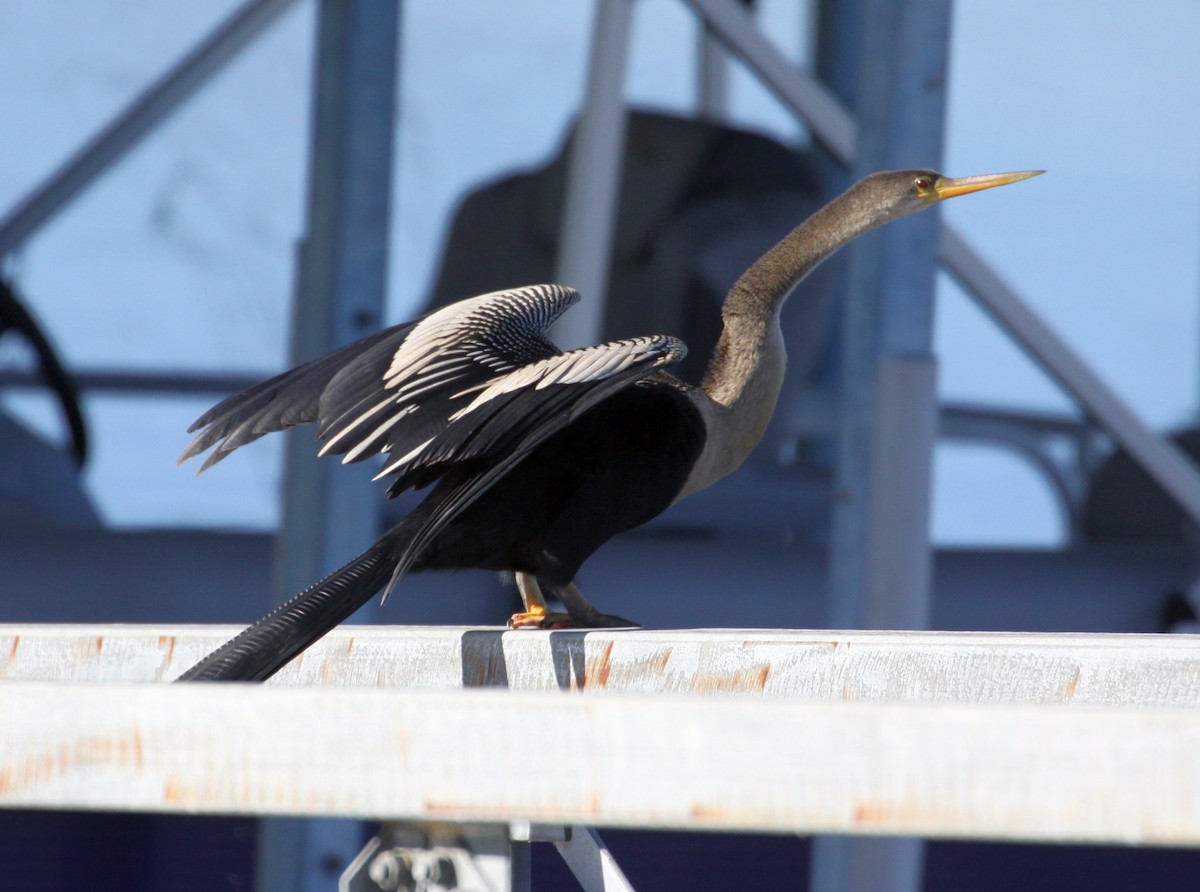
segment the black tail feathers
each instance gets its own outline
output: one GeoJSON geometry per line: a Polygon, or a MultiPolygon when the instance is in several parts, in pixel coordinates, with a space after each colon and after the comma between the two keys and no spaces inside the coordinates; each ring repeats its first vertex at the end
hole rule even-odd
{"type": "Polygon", "coordinates": [[[310,645],[347,618],[392,579],[404,549],[396,540],[394,530],[364,552],[255,623],[182,674],[177,681],[263,681],[270,677],[310,645]]]}

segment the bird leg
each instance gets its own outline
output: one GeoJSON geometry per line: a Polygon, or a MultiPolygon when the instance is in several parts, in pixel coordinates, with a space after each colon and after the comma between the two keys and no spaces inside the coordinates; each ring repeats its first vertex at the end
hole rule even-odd
{"type": "Polygon", "coordinates": [[[549,612],[539,584],[535,575],[523,572],[516,572],[517,586],[525,608],[525,612],[512,615],[508,622],[508,627],[513,629],[530,628],[546,629],[559,628],[570,628],[577,624],[572,614],[549,612]]]}
{"type": "Polygon", "coordinates": [[[618,616],[600,613],[583,595],[576,584],[572,582],[560,587],[549,587],[552,593],[566,608],[575,626],[595,628],[639,628],[641,624],[618,616]]]}

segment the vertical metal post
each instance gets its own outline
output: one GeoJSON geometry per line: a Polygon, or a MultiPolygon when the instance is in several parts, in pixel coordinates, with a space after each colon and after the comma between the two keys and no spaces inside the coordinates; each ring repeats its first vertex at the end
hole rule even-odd
{"type": "MultiPolygon", "coordinates": [[[[730,98],[731,57],[720,36],[702,19],[698,21],[699,29],[697,52],[697,105],[699,116],[705,120],[721,123],[727,120],[730,98]]],[[[736,0],[750,16],[754,16],[756,0],[736,0]]]]}
{"type": "Polygon", "coordinates": [[[597,343],[602,333],[613,234],[621,176],[626,124],[623,92],[632,24],[632,0],[597,0],[592,34],[587,85],[572,144],[560,230],[559,251],[555,273],[556,281],[579,290],[584,299],[554,326],[555,342],[565,349],[597,343]]]}
{"type": "MultiPolygon", "coordinates": [[[[291,350],[292,362],[304,361],[379,328],[383,314],[387,278],[400,5],[393,0],[320,0],[311,135],[307,232],[299,249],[291,350]]],[[[364,470],[317,458],[311,430],[287,438],[283,518],[276,551],[277,599],[289,597],[368,546],[378,536],[379,496],[364,470]]],[[[261,823],[256,889],[271,892],[328,889],[362,846],[358,822],[329,820],[297,821],[272,820],[261,823]]]]}
{"type": "Polygon", "coordinates": [[[699,115],[702,119],[719,123],[726,119],[729,101],[730,64],[728,54],[723,45],[713,34],[711,30],[701,24],[698,45],[698,63],[697,104],[699,115]]]}
{"type": "MultiPolygon", "coordinates": [[[[832,537],[832,621],[838,627],[917,629],[928,626],[931,554],[928,536],[932,456],[936,426],[936,364],[931,352],[939,219],[936,211],[915,216],[867,236],[851,249],[844,312],[841,406],[837,452],[838,461],[832,537]]],[[[852,25],[858,29],[861,52],[854,88],[860,130],[856,177],[878,169],[939,166],[941,157],[951,0],[859,0],[852,25]]],[[[813,888],[819,892],[917,892],[921,885],[923,851],[918,839],[819,839],[813,862],[813,888]]]]}

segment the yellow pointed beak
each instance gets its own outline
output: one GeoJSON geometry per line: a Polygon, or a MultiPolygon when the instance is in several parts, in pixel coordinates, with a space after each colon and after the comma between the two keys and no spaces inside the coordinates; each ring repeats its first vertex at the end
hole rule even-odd
{"type": "Polygon", "coordinates": [[[1017,172],[979,175],[959,178],[940,178],[933,187],[939,200],[945,199],[1016,182],[1037,176],[1045,172],[1044,170],[1034,170],[1017,172]]]}

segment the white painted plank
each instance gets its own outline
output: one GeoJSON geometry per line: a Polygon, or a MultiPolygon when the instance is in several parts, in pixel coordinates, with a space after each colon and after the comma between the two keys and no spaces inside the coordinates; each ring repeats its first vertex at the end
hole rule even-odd
{"type": "MultiPolygon", "coordinates": [[[[954,703],[1071,703],[1083,705],[1200,706],[1200,636],[1176,635],[712,630],[667,631],[509,632],[491,628],[341,626],[274,678],[270,684],[449,688],[505,685],[523,691],[579,690],[638,693],[704,694],[797,699],[954,703]]],[[[207,652],[239,631],[238,627],[70,626],[0,626],[0,680],[144,681],[173,679],[207,652]]]]}
{"type": "Polygon", "coordinates": [[[9,807],[83,808],[233,814],[283,814],[438,820],[527,820],[575,824],[792,832],[879,833],[955,837],[1196,845],[1200,840],[1200,717],[1196,710],[809,702],[631,695],[573,695],[486,690],[442,692],[226,685],[54,684],[30,682],[0,684],[0,804],[9,807]]]}

